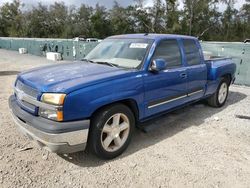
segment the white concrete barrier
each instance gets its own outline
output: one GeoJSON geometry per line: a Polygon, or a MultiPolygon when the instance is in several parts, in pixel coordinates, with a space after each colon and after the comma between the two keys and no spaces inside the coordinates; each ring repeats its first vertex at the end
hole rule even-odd
{"type": "Polygon", "coordinates": [[[47,52],[46,55],[46,57],[48,60],[59,61],[62,59],[61,54],[56,52],[47,52]]]}
{"type": "Polygon", "coordinates": [[[19,54],[26,54],[27,53],[27,49],[25,48],[19,48],[19,54]]]}

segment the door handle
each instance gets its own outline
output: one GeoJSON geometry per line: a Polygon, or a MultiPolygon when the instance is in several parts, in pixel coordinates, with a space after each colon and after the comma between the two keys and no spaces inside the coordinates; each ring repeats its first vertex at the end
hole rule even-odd
{"type": "Polygon", "coordinates": [[[187,78],[187,74],[186,73],[182,73],[181,72],[180,77],[184,79],[187,78]]]}

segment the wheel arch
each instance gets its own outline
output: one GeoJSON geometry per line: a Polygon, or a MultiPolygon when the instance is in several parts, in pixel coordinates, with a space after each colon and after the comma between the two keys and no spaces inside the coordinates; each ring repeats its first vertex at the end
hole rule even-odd
{"type": "Polygon", "coordinates": [[[221,77],[226,79],[228,81],[228,85],[230,85],[232,80],[232,75],[228,73],[221,76],[221,77]]]}
{"type": "Polygon", "coordinates": [[[104,105],[96,109],[95,110],[91,115],[91,118],[95,116],[95,114],[102,110],[103,109],[108,107],[112,105],[118,104],[122,104],[126,106],[131,110],[134,115],[136,122],[139,120],[139,108],[137,103],[136,100],[129,98],[130,99],[125,99],[112,102],[104,105]]]}

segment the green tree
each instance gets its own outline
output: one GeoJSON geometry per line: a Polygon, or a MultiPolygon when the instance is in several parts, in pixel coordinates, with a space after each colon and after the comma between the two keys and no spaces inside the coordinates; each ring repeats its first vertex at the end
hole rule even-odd
{"type": "Polygon", "coordinates": [[[5,36],[11,36],[15,37],[24,36],[23,17],[21,10],[22,5],[19,0],[15,0],[11,3],[6,3],[1,7],[0,11],[1,33],[5,36]]]}
{"type": "Polygon", "coordinates": [[[165,8],[163,5],[162,1],[160,0],[154,0],[154,4],[150,12],[151,12],[150,16],[151,14],[151,19],[153,31],[157,33],[161,33],[165,31],[166,30],[164,18],[165,8]]]}
{"type": "Polygon", "coordinates": [[[15,0],[10,3],[4,3],[0,8],[0,36],[21,37],[37,37],[72,38],[78,36],[104,38],[114,34],[137,33],[147,33],[151,32],[162,33],[170,33],[187,34],[196,36],[203,40],[232,41],[241,41],[246,38],[250,38],[250,0],[246,1],[239,10],[234,9],[235,0],[183,0],[183,9],[178,8],[179,0],[153,0],[153,7],[145,7],[145,0],[134,0],[135,4],[125,7],[120,6],[117,2],[114,2],[114,6],[108,10],[104,7],[97,4],[94,8],[83,4],[79,7],[71,6],[66,6],[63,2],[53,4],[49,7],[41,3],[39,3],[31,9],[25,9],[19,0],[15,0]],[[219,3],[223,3],[227,6],[225,11],[219,11],[219,3]]]}
{"type": "Polygon", "coordinates": [[[93,8],[82,4],[79,9],[77,9],[73,7],[69,10],[69,14],[67,20],[66,29],[68,30],[67,33],[68,33],[67,38],[80,36],[91,37],[91,21],[90,19],[93,13],[93,8]]]}
{"type": "Polygon", "coordinates": [[[92,37],[103,38],[104,38],[107,36],[109,36],[112,30],[111,29],[110,21],[108,12],[107,12],[105,7],[101,6],[98,4],[97,3],[93,14],[90,19],[91,21],[91,29],[92,37]]]}
{"type": "Polygon", "coordinates": [[[221,18],[222,24],[222,29],[225,33],[224,36],[220,36],[224,39],[222,40],[233,40],[232,37],[234,38],[232,31],[234,29],[233,27],[234,23],[232,23],[236,20],[234,20],[238,10],[234,9],[235,0],[222,0],[222,2],[226,4],[227,7],[222,16],[222,20],[221,18]]]}
{"type": "Polygon", "coordinates": [[[128,10],[131,16],[134,21],[134,26],[136,34],[137,33],[147,33],[154,32],[154,30],[152,22],[150,13],[150,9],[148,8],[144,8],[140,6],[142,5],[136,5],[134,6],[130,6],[129,5],[128,10]]]}
{"type": "Polygon", "coordinates": [[[215,0],[184,0],[184,9],[182,15],[182,22],[181,20],[182,32],[180,33],[184,34],[193,35],[193,36],[202,37],[202,39],[206,40],[210,39],[209,36],[209,32],[210,32],[216,28],[219,23],[219,18],[220,14],[218,13],[217,6],[215,6],[219,3],[215,0]]]}
{"type": "Polygon", "coordinates": [[[33,7],[33,9],[29,12],[27,13],[26,18],[28,27],[27,30],[27,37],[37,37],[39,38],[46,37],[46,38],[50,36],[50,23],[49,12],[48,7],[39,3],[37,7],[33,7]]]}
{"type": "Polygon", "coordinates": [[[67,7],[63,2],[57,3],[59,2],[55,2],[54,4],[50,6],[49,15],[50,22],[49,23],[50,27],[49,28],[49,36],[53,38],[59,37],[64,38],[68,37],[67,36],[66,27],[68,14],[67,7]]]}
{"type": "Polygon", "coordinates": [[[166,28],[166,32],[169,33],[177,33],[179,32],[181,28],[180,21],[180,15],[181,11],[179,10],[178,9],[178,5],[179,5],[177,0],[165,0],[166,10],[165,22],[166,28]]]}
{"type": "Polygon", "coordinates": [[[110,11],[110,20],[112,27],[112,34],[118,34],[131,33],[135,32],[134,27],[134,22],[130,15],[130,10],[129,8],[125,8],[121,7],[115,0],[113,8],[110,11]]]}
{"type": "Polygon", "coordinates": [[[246,3],[244,4],[243,5],[241,9],[240,8],[240,13],[239,15],[241,19],[242,23],[242,40],[247,39],[245,38],[250,38],[250,0],[246,0],[246,3]]]}

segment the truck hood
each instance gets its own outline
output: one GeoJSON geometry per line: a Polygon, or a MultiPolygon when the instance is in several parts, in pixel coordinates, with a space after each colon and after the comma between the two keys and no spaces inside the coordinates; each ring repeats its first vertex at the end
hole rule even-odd
{"type": "Polygon", "coordinates": [[[53,92],[68,93],[77,89],[93,84],[106,81],[115,77],[123,75],[132,72],[125,69],[115,67],[111,67],[106,65],[96,64],[85,62],[76,62],[72,63],[66,63],[49,66],[42,67],[30,70],[22,73],[18,75],[18,79],[30,86],[42,92],[53,92]]]}

